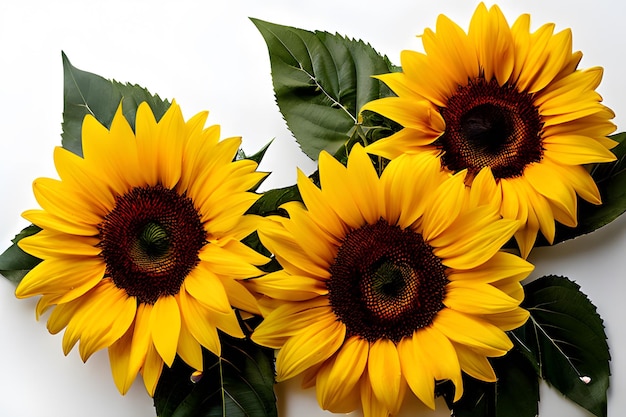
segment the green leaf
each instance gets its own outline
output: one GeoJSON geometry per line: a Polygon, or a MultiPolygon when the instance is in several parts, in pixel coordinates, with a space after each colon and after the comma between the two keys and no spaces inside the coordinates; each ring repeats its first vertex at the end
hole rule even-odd
{"type": "Polygon", "coordinates": [[[18,284],[28,272],[38,264],[41,260],[26,253],[16,244],[25,237],[33,235],[40,231],[42,229],[34,225],[30,225],[21,231],[12,241],[13,244],[0,255],[0,272],[3,276],[16,284],[18,284]]]}
{"type": "MultiPolygon", "coordinates": [[[[112,80],[113,87],[119,92],[122,98],[122,112],[134,131],[135,125],[136,111],[138,107],[142,102],[147,102],[158,122],[169,108],[171,104],[168,100],[161,99],[159,95],[150,93],[147,89],[135,84],[125,83],[125,84],[112,80]]],[[[116,110],[119,103],[119,101],[116,105],[116,110]]]]}
{"type": "Polygon", "coordinates": [[[532,360],[541,377],[567,397],[599,417],[607,417],[607,392],[610,374],[609,365],[610,356],[602,319],[597,313],[596,308],[580,290],[579,286],[566,278],[554,276],[546,276],[525,285],[525,299],[522,306],[530,312],[530,318],[525,325],[511,333],[514,341],[523,353],[532,360]]]}
{"type": "MultiPolygon", "coordinates": [[[[239,160],[246,159],[251,160],[257,163],[257,165],[260,164],[266,152],[270,145],[271,145],[272,141],[269,141],[264,147],[254,154],[250,155],[246,155],[243,149],[238,149],[237,153],[234,160],[239,160]]],[[[248,191],[256,192],[260,186],[267,178],[267,176],[265,176],[256,184],[248,191]]]]}
{"type": "Polygon", "coordinates": [[[453,403],[453,391],[444,392],[444,397],[451,411],[452,417],[534,417],[538,415],[539,388],[538,377],[533,366],[523,354],[513,348],[505,357],[491,359],[492,365],[498,377],[498,381],[494,383],[488,383],[463,375],[464,393],[459,402],[453,403]]]}
{"type": "Polygon", "coordinates": [[[84,117],[89,113],[108,129],[121,102],[122,103],[123,113],[133,129],[135,120],[136,109],[141,102],[146,101],[150,106],[158,121],[170,106],[168,101],[151,94],[143,88],[136,85],[124,84],[106,79],[98,75],[78,69],[72,65],[66,55],[62,52],[64,80],[64,99],[62,147],[82,157],[82,125],[84,117]]]}
{"type": "Polygon", "coordinates": [[[204,350],[204,372],[199,382],[193,383],[190,378],[194,370],[177,358],[172,368],[164,368],[155,393],[154,400],[157,416],[165,417],[277,417],[277,412],[274,391],[273,351],[259,346],[246,339],[236,339],[221,335],[223,357],[219,358],[204,350]]]}
{"type": "Polygon", "coordinates": [[[357,115],[362,106],[369,101],[392,94],[389,89],[372,76],[397,70],[386,58],[380,55],[368,44],[325,32],[314,32],[252,19],[264,38],[269,51],[274,90],[279,108],[301,148],[311,159],[316,160],[320,151],[325,150],[333,154],[348,140],[351,131],[357,123],[357,115]]]}
{"type": "Polygon", "coordinates": [[[264,146],[264,147],[254,154],[250,155],[246,155],[241,148],[238,152],[236,158],[237,160],[244,159],[248,159],[260,164],[266,152],[273,141],[273,140],[269,142],[264,146]]]}
{"type": "Polygon", "coordinates": [[[278,215],[283,215],[286,213],[279,208],[283,204],[289,201],[302,201],[300,193],[296,185],[291,185],[293,186],[269,190],[264,193],[248,210],[245,214],[256,214],[264,216],[275,214],[278,215]]]}
{"type": "Polygon", "coordinates": [[[591,171],[591,175],[598,186],[602,200],[602,204],[597,206],[579,199],[578,216],[578,225],[574,229],[558,224],[554,243],[565,241],[591,232],[610,223],[626,211],[626,132],[614,135],[610,138],[621,143],[612,149],[617,158],[615,162],[595,165],[591,171]]]}

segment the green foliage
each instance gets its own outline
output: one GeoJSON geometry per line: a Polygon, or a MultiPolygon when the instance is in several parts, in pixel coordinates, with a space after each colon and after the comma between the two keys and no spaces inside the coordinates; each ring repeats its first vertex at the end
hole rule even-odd
{"type": "Polygon", "coordinates": [[[463,374],[464,392],[462,398],[456,403],[452,403],[453,395],[449,390],[442,393],[454,417],[534,417],[538,415],[539,383],[535,370],[527,358],[515,349],[503,357],[491,359],[492,365],[499,381],[492,383],[483,382],[463,374]]]}
{"type": "Polygon", "coordinates": [[[18,242],[25,237],[33,235],[40,231],[42,229],[34,225],[30,225],[21,231],[12,241],[12,245],[3,252],[0,256],[0,272],[3,276],[16,284],[18,284],[28,272],[38,264],[41,260],[26,253],[18,246],[18,242]]]}
{"type": "Polygon", "coordinates": [[[273,359],[273,351],[256,345],[247,339],[236,339],[221,335],[222,347],[222,358],[218,357],[204,350],[204,372],[200,380],[195,383],[190,380],[193,370],[178,358],[171,369],[164,368],[155,393],[154,402],[158,417],[277,417],[276,401],[273,389],[274,382],[273,359]]]}
{"type": "MultiPolygon", "coordinates": [[[[269,141],[264,147],[254,154],[250,155],[246,155],[243,149],[239,149],[235,157],[235,160],[239,160],[246,159],[256,162],[258,164],[260,164],[266,152],[270,145],[271,145],[272,141],[269,141]]],[[[267,176],[264,177],[248,191],[256,192],[260,186],[265,180],[267,176]]]]}
{"type": "Polygon", "coordinates": [[[609,365],[610,355],[602,320],[598,314],[596,308],[580,290],[579,286],[566,278],[554,276],[547,276],[525,285],[525,299],[522,306],[530,312],[530,318],[525,325],[510,334],[519,349],[532,363],[539,375],[568,398],[577,403],[598,417],[607,417],[607,392],[610,374],[609,365]]]}
{"type": "Polygon", "coordinates": [[[250,155],[246,155],[241,148],[240,150],[239,150],[236,157],[236,160],[244,159],[248,159],[260,164],[265,154],[272,142],[273,141],[270,141],[262,148],[257,152],[254,154],[250,155]]]}
{"type": "Polygon", "coordinates": [[[98,75],[75,68],[63,52],[64,94],[64,99],[62,147],[82,157],[82,125],[84,117],[89,113],[108,129],[121,102],[124,115],[134,129],[136,111],[139,104],[144,101],[149,104],[158,121],[171,104],[166,100],[162,100],[158,95],[152,95],[145,89],[137,85],[125,84],[108,80],[98,75]]]}
{"type": "Polygon", "coordinates": [[[248,210],[246,214],[256,214],[265,216],[274,214],[277,215],[285,215],[285,212],[280,209],[280,206],[285,203],[291,201],[302,201],[297,185],[291,185],[293,186],[269,190],[264,193],[248,210]]]}
{"type": "Polygon", "coordinates": [[[554,276],[545,276],[525,285],[526,296],[522,306],[530,312],[530,317],[525,325],[508,333],[516,346],[504,357],[490,359],[499,381],[493,383],[486,383],[464,375],[464,394],[458,402],[453,402],[453,385],[448,382],[439,385],[437,393],[443,396],[451,410],[453,417],[533,417],[538,415],[539,387],[539,378],[542,378],[568,398],[577,403],[598,417],[607,417],[607,392],[609,381],[609,351],[602,321],[595,307],[581,291],[579,286],[566,278],[554,276]]]}
{"type": "Polygon", "coordinates": [[[349,139],[351,131],[358,122],[358,113],[362,106],[369,101],[391,94],[390,89],[371,76],[397,70],[386,58],[381,56],[369,44],[320,31],[313,32],[252,19],[264,38],[269,50],[274,91],[278,105],[291,131],[304,152],[315,161],[320,151],[325,150],[333,154],[349,139]]]}

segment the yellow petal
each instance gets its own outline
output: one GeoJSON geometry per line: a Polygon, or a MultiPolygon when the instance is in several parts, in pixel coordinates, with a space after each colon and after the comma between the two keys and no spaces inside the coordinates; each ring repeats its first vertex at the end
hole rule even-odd
{"type": "Polygon", "coordinates": [[[426,54],[433,60],[437,61],[439,67],[449,75],[453,81],[459,85],[464,85],[468,79],[473,79],[479,76],[479,61],[476,50],[467,34],[455,23],[446,16],[442,14],[438,16],[436,24],[436,34],[426,28],[422,36],[422,40],[426,54]]]}
{"type": "MultiPolygon", "coordinates": [[[[159,175],[158,164],[159,166],[158,143],[154,139],[157,134],[157,122],[148,104],[144,102],[138,106],[136,114],[135,126],[136,138],[136,144],[138,151],[139,165],[142,167],[141,172],[144,183],[150,186],[155,186],[159,180],[159,175]]],[[[175,111],[170,107],[171,111],[175,111]]]]}
{"type": "Polygon", "coordinates": [[[343,221],[351,229],[356,229],[365,224],[365,220],[356,206],[352,193],[346,191],[346,186],[349,182],[346,167],[325,151],[322,151],[319,156],[319,170],[322,193],[328,201],[334,202],[332,208],[343,221]]]}
{"type": "Polygon", "coordinates": [[[241,310],[243,310],[256,315],[261,315],[260,308],[256,299],[251,293],[246,286],[246,281],[241,281],[228,278],[224,278],[221,280],[228,297],[229,301],[232,306],[241,310]]]}
{"type": "Polygon", "coordinates": [[[33,183],[33,191],[38,202],[45,211],[53,213],[72,222],[87,224],[98,224],[102,219],[100,215],[92,211],[88,201],[76,190],[71,190],[62,182],[58,180],[49,178],[37,178],[33,183]]]}
{"type": "Polygon", "coordinates": [[[129,377],[129,357],[128,353],[132,345],[133,326],[132,325],[124,335],[108,348],[108,354],[113,378],[116,386],[121,394],[124,395],[128,392],[136,376],[136,372],[132,377],[129,377]]]}
{"type": "Polygon", "coordinates": [[[203,365],[202,350],[200,345],[196,339],[191,334],[184,323],[182,323],[178,342],[177,351],[178,355],[190,366],[196,370],[203,371],[203,365]]]}
{"type": "Polygon", "coordinates": [[[455,344],[455,348],[459,363],[463,371],[472,377],[479,380],[487,382],[496,382],[497,378],[494,371],[486,357],[473,351],[462,344],[455,344]]]}
{"type": "Polygon", "coordinates": [[[407,128],[416,130],[443,132],[445,128],[445,122],[442,116],[430,102],[426,100],[420,100],[418,101],[413,98],[395,97],[388,97],[373,101],[365,105],[362,109],[377,112],[407,128]]]}
{"type": "Polygon", "coordinates": [[[469,207],[476,207],[482,205],[490,205],[495,208],[499,209],[502,203],[502,193],[501,189],[496,182],[490,167],[485,167],[479,171],[473,180],[470,189],[469,207]]]}
{"type": "Polygon", "coordinates": [[[347,232],[347,227],[341,220],[336,213],[331,207],[328,201],[323,196],[320,189],[315,186],[315,185],[302,171],[298,170],[297,179],[298,188],[301,194],[303,201],[307,208],[309,216],[314,220],[319,227],[325,230],[330,235],[337,239],[341,240],[347,232]]]}
{"type": "Polygon", "coordinates": [[[312,322],[309,326],[287,340],[279,352],[276,359],[276,369],[277,373],[276,380],[280,381],[288,379],[301,373],[308,368],[326,360],[336,352],[341,346],[345,339],[346,329],[344,324],[336,320],[334,316],[320,318],[318,322],[312,322]]]}
{"type": "Polygon", "coordinates": [[[321,295],[326,295],[328,292],[325,281],[305,276],[288,274],[283,269],[249,281],[248,285],[255,291],[273,298],[290,301],[300,301],[312,299],[321,295]]]}
{"type": "MultiPolygon", "coordinates": [[[[428,100],[438,107],[445,107],[449,98],[455,92],[459,85],[456,81],[450,77],[442,77],[441,74],[446,71],[441,67],[449,64],[445,62],[439,62],[431,60],[429,56],[416,51],[404,50],[400,54],[402,68],[411,84],[411,89],[416,91],[418,96],[414,97],[418,102],[421,97],[428,100]]],[[[440,128],[439,132],[444,132],[440,128]]]]}
{"type": "Polygon", "coordinates": [[[395,224],[402,228],[412,227],[423,215],[430,202],[430,195],[434,194],[436,189],[450,178],[450,174],[442,172],[440,160],[437,156],[438,152],[422,152],[416,155],[402,155],[391,161],[382,173],[381,180],[383,187],[386,217],[383,217],[391,224],[395,224]]]}
{"type": "Polygon", "coordinates": [[[146,357],[149,347],[153,345],[150,328],[150,322],[153,306],[150,304],[144,304],[142,303],[137,306],[136,316],[132,333],[131,346],[123,353],[127,358],[127,374],[124,380],[126,386],[130,387],[133,381],[144,365],[146,357]]]}
{"type": "Polygon", "coordinates": [[[433,325],[451,340],[457,343],[466,345],[471,348],[480,349],[481,351],[488,352],[488,356],[501,356],[511,349],[513,345],[505,333],[495,326],[487,322],[448,308],[443,308],[437,315],[434,320],[433,325]]]}
{"type": "Polygon", "coordinates": [[[128,297],[125,291],[116,287],[110,280],[106,279],[87,293],[75,301],[76,308],[68,322],[66,330],[63,336],[63,353],[68,354],[78,340],[82,338],[80,351],[82,360],[86,360],[95,351],[91,349],[97,349],[113,343],[118,338],[128,329],[134,316],[134,299],[128,297]],[[119,323],[115,324],[116,313],[120,313],[119,323]],[[110,312],[104,314],[101,312],[110,312]]]}
{"type": "Polygon", "coordinates": [[[104,215],[109,212],[114,208],[115,204],[114,196],[111,189],[107,186],[103,186],[102,180],[93,171],[83,158],[61,147],[55,147],[54,154],[55,167],[62,181],[68,185],[68,188],[75,189],[86,195],[92,205],[94,212],[104,215]]]}
{"type": "Polygon", "coordinates": [[[292,336],[298,333],[311,323],[315,323],[323,319],[330,318],[336,319],[329,305],[326,297],[320,297],[312,300],[293,303],[283,303],[268,315],[255,330],[251,337],[254,342],[271,348],[278,349],[292,336]]]}
{"type": "Polygon", "coordinates": [[[263,228],[258,231],[261,242],[266,246],[268,250],[275,254],[280,263],[286,271],[294,275],[307,276],[322,279],[329,278],[329,273],[328,268],[321,265],[310,259],[306,251],[301,245],[305,243],[303,240],[299,241],[283,226],[279,227],[263,228]]]}
{"type": "Polygon", "coordinates": [[[474,268],[482,264],[492,257],[513,235],[520,228],[520,222],[507,219],[502,219],[491,223],[473,236],[469,235],[464,235],[464,239],[460,240],[457,244],[444,247],[439,247],[434,249],[434,254],[440,258],[443,264],[451,268],[458,269],[469,269],[474,268]]]}
{"type": "Polygon", "coordinates": [[[215,324],[211,321],[211,312],[186,292],[186,290],[181,290],[177,295],[180,305],[180,314],[185,326],[196,340],[203,346],[219,357],[221,353],[221,346],[215,324]]]}
{"type": "Polygon", "coordinates": [[[216,314],[211,317],[211,319],[218,329],[229,335],[233,337],[239,338],[243,338],[244,334],[238,319],[233,309],[229,314],[216,314]]]}
{"type": "MultiPolygon", "coordinates": [[[[419,97],[419,93],[412,88],[412,84],[408,76],[403,72],[393,72],[391,73],[380,74],[373,77],[379,80],[386,84],[397,96],[414,96],[419,97]]],[[[365,106],[359,111],[368,110],[365,106]]]]}
{"type": "Polygon", "coordinates": [[[368,375],[368,373],[364,373],[363,377],[360,384],[360,388],[361,402],[363,410],[363,415],[366,417],[390,417],[391,413],[379,399],[374,395],[368,375]]]}
{"type": "Polygon", "coordinates": [[[482,2],[475,11],[470,24],[469,33],[470,38],[474,41],[482,69],[486,80],[491,80],[494,76],[498,81],[499,85],[503,85],[508,81],[513,69],[514,59],[513,41],[511,31],[502,13],[498,7],[494,6],[488,11],[482,2]]]}
{"type": "Polygon", "coordinates": [[[231,308],[226,291],[220,279],[201,262],[194,270],[189,273],[184,282],[185,288],[190,295],[200,302],[207,308],[218,313],[227,314],[231,312],[231,308]]]}
{"type": "Polygon", "coordinates": [[[153,344],[150,344],[148,350],[142,372],[144,384],[150,396],[154,396],[154,393],[163,368],[163,361],[153,344]]]}
{"type": "Polygon", "coordinates": [[[99,232],[95,224],[88,224],[81,222],[71,221],[47,212],[43,210],[27,210],[22,213],[22,217],[43,229],[48,229],[72,235],[87,236],[97,236],[99,232]]]}
{"type": "MultiPolygon", "coordinates": [[[[339,246],[339,241],[332,235],[327,233],[324,227],[315,221],[312,212],[303,208],[299,202],[291,202],[282,205],[281,208],[285,209],[289,214],[289,220],[283,223],[286,230],[291,233],[296,241],[302,240],[306,240],[306,251],[311,261],[321,268],[326,269],[333,263],[336,255],[336,247],[339,246]]],[[[376,221],[380,216],[379,212],[376,221]]]]}
{"type": "Polygon", "coordinates": [[[499,313],[486,315],[481,318],[497,326],[502,330],[506,331],[510,331],[515,329],[523,325],[528,320],[529,316],[529,312],[522,308],[517,308],[510,311],[499,313]]]}
{"type": "Polygon", "coordinates": [[[174,296],[161,296],[154,305],[150,319],[150,327],[155,348],[165,363],[171,367],[175,357],[181,325],[181,319],[179,306],[174,296]]]}
{"type": "MultiPolygon", "coordinates": [[[[575,135],[555,135],[543,140],[546,155],[567,165],[577,165],[600,162],[611,162],[616,159],[615,155],[609,150],[597,142],[587,137],[575,135]]],[[[542,164],[532,164],[536,166],[542,164]]]]}
{"type": "Polygon", "coordinates": [[[105,270],[104,262],[100,258],[82,257],[69,257],[65,258],[55,258],[43,261],[33,268],[22,280],[16,289],[16,297],[23,298],[41,294],[55,294],[59,296],[55,301],[59,304],[73,300],[81,296],[94,287],[102,280],[105,270]]]}
{"type": "MultiPolygon", "coordinates": [[[[346,401],[351,395],[357,386],[368,360],[369,343],[358,337],[352,337],[347,339],[339,351],[319,372],[317,379],[317,388],[316,390],[318,402],[323,409],[330,410],[336,413],[345,406],[345,403],[353,403],[350,401],[346,401]]],[[[353,411],[348,409],[343,412],[353,411]]]]}
{"type": "Polygon", "coordinates": [[[576,195],[574,189],[569,184],[565,178],[562,178],[559,171],[551,168],[550,164],[546,163],[536,163],[528,166],[525,171],[524,176],[535,190],[546,198],[563,212],[568,213],[569,217],[575,222],[576,217],[577,205],[576,195]]]}
{"type": "Polygon", "coordinates": [[[502,252],[497,252],[494,256],[477,268],[469,270],[455,270],[448,274],[448,279],[452,281],[461,280],[468,280],[472,282],[485,283],[489,283],[506,278],[513,278],[520,281],[526,278],[534,269],[533,265],[520,257],[510,253],[502,252]]]}
{"type": "MultiPolygon", "coordinates": [[[[121,337],[129,328],[134,321],[137,307],[135,298],[126,296],[125,291],[114,288],[111,284],[111,290],[106,296],[110,298],[110,304],[106,309],[102,309],[98,320],[93,320],[89,327],[82,332],[79,348],[80,357],[85,361],[95,352],[111,345],[121,337]]],[[[89,314],[86,310],[83,314],[89,314]]]]}
{"type": "MultiPolygon", "coordinates": [[[[96,178],[99,178],[111,190],[113,195],[122,195],[134,186],[128,180],[133,176],[126,171],[136,171],[137,167],[131,168],[117,164],[119,160],[115,154],[119,150],[111,146],[112,136],[106,128],[92,116],[89,114],[83,119],[82,132],[82,148],[85,161],[84,166],[86,171],[96,178]]],[[[120,123],[127,123],[119,108],[114,117],[121,118],[120,123]]]]}
{"type": "Polygon", "coordinates": [[[25,238],[19,241],[19,247],[26,252],[40,259],[46,259],[67,256],[77,256],[94,257],[100,254],[101,248],[97,247],[100,240],[95,237],[78,236],[47,230],[42,230],[34,235],[25,238]]]}
{"type": "Polygon", "coordinates": [[[461,397],[463,393],[463,386],[459,361],[454,347],[449,338],[440,331],[436,325],[420,329],[413,334],[413,343],[423,352],[420,354],[426,358],[426,362],[430,368],[429,375],[433,375],[435,380],[448,380],[452,381],[455,387],[455,392],[454,401],[458,401],[461,397]]]}
{"type": "Polygon", "coordinates": [[[371,387],[376,398],[393,414],[397,413],[401,405],[400,391],[403,380],[400,359],[395,344],[391,341],[387,339],[379,339],[370,344],[370,349],[368,363],[368,373],[371,387]]]}
{"type": "Polygon", "coordinates": [[[209,269],[213,274],[235,278],[249,278],[258,276],[262,274],[258,268],[250,263],[244,258],[237,253],[237,249],[233,250],[230,249],[242,244],[239,242],[232,241],[222,242],[221,246],[218,242],[210,243],[204,246],[198,255],[201,261],[198,268],[204,268],[209,269]]]}
{"type": "MultiPolygon", "coordinates": [[[[368,155],[360,144],[356,144],[351,150],[347,165],[350,183],[346,184],[348,192],[352,192],[355,203],[357,207],[361,212],[362,216],[368,224],[374,224],[380,219],[382,212],[380,205],[382,201],[382,191],[380,185],[380,180],[368,155]]],[[[333,259],[325,259],[330,263],[333,259]]]]}
{"type": "Polygon", "coordinates": [[[443,132],[432,129],[428,130],[424,130],[408,128],[405,128],[389,136],[378,140],[374,142],[366,147],[367,152],[384,157],[388,159],[393,159],[405,153],[413,154],[418,153],[433,143],[443,132]]]}
{"type": "Polygon", "coordinates": [[[458,216],[465,203],[466,192],[464,183],[466,172],[462,171],[447,180],[443,184],[438,187],[435,194],[426,209],[424,214],[423,233],[424,239],[427,241],[434,239],[450,226],[450,225],[458,216]]]}
{"type": "Polygon", "coordinates": [[[159,121],[157,125],[157,135],[150,139],[157,147],[156,152],[158,156],[159,179],[162,185],[167,188],[172,189],[176,186],[181,176],[181,167],[183,143],[182,144],[185,127],[183,116],[179,106],[174,101],[159,121]]]}
{"type": "Polygon", "coordinates": [[[489,314],[509,311],[514,309],[519,305],[519,301],[489,284],[471,282],[466,280],[457,280],[449,283],[446,287],[446,295],[443,303],[448,307],[465,313],[477,315],[482,314],[489,314]]]}
{"type": "Polygon", "coordinates": [[[417,331],[412,337],[405,337],[399,342],[397,347],[401,363],[402,372],[411,390],[425,405],[434,410],[435,408],[435,398],[434,394],[435,386],[435,378],[432,372],[429,360],[423,348],[418,342],[416,338],[417,331]]]}

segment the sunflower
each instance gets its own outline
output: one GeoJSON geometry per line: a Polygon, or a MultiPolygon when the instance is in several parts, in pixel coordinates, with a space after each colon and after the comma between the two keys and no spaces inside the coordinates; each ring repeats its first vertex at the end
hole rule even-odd
{"type": "Polygon", "coordinates": [[[275,255],[283,269],[253,280],[252,288],[267,296],[266,317],[251,336],[254,342],[279,350],[276,360],[277,381],[303,374],[304,387],[316,386],[317,399],[322,408],[335,412],[349,412],[361,405],[366,416],[385,416],[399,412],[407,387],[430,408],[435,408],[434,388],[436,380],[451,380],[456,387],[455,400],[463,394],[461,371],[484,381],[495,381],[496,377],[487,359],[504,355],[513,346],[505,332],[524,324],[529,313],[519,306],[524,293],[520,283],[534,267],[520,257],[499,250],[519,226],[519,221],[501,218],[494,206],[479,203],[487,198],[468,191],[464,183],[466,171],[452,175],[441,170],[438,161],[426,153],[401,156],[390,162],[379,178],[364,148],[355,145],[345,167],[324,151],[319,158],[320,189],[299,171],[297,184],[304,202],[289,202],[283,206],[290,216],[273,218],[274,222],[262,225],[258,232],[262,242],[275,255]]]}
{"type": "Polygon", "coordinates": [[[380,75],[380,79],[398,95],[373,101],[363,107],[395,121],[403,127],[400,131],[367,147],[367,151],[390,159],[404,153],[440,152],[435,156],[444,168],[453,173],[468,169],[468,185],[479,171],[488,169],[502,196],[501,213],[504,217],[522,220],[523,226],[515,235],[523,257],[528,255],[540,230],[550,244],[555,239],[555,220],[570,227],[577,226],[577,195],[594,205],[602,203],[597,187],[584,165],[616,160],[610,150],[617,143],[606,137],[615,130],[612,111],[600,103],[602,99],[596,90],[602,78],[603,68],[577,69],[583,54],[572,51],[572,35],[569,29],[554,34],[554,24],[546,24],[530,33],[530,15],[521,15],[511,27],[497,6],[488,9],[481,3],[474,13],[467,33],[443,14],[438,17],[436,31],[426,29],[421,37],[425,53],[407,50],[401,53],[402,72],[380,75]]]}
{"type": "Polygon", "coordinates": [[[241,138],[219,139],[219,126],[204,127],[208,112],[199,113],[185,123],[178,105],[174,101],[158,123],[148,104],[143,103],[137,108],[135,133],[118,107],[109,130],[88,114],[82,125],[83,158],[60,147],[55,149],[54,160],[60,179],[40,178],[34,181],[34,194],[42,209],[26,211],[23,216],[43,229],[38,233],[19,242],[21,249],[43,260],[23,278],[15,292],[18,298],[42,295],[36,307],[37,318],[53,306],[47,325],[53,335],[65,328],[62,345],[66,356],[79,340],[80,357],[85,361],[95,352],[107,346],[114,380],[122,395],[127,392],[139,371],[142,375],[147,391],[153,395],[164,364],[170,367],[177,354],[194,369],[202,370],[202,346],[219,356],[220,346],[217,329],[239,338],[243,334],[232,306],[259,314],[259,306],[241,279],[261,274],[257,266],[268,260],[239,241],[255,230],[261,218],[243,214],[259,196],[247,191],[264,178],[264,173],[256,172],[257,164],[249,160],[233,160],[240,145],[241,138]]]}

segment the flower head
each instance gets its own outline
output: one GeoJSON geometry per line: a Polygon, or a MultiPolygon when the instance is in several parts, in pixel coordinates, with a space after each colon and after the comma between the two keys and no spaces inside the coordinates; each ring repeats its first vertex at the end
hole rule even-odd
{"type": "Polygon", "coordinates": [[[304,373],[305,385],[317,385],[317,398],[322,408],[337,412],[347,412],[357,408],[360,399],[366,416],[394,414],[400,409],[407,386],[427,405],[434,408],[435,380],[450,380],[456,385],[456,399],[463,393],[461,371],[484,381],[495,381],[495,375],[486,357],[503,356],[513,345],[504,331],[523,325],[529,314],[518,306],[524,297],[520,281],[530,273],[532,265],[515,255],[498,251],[518,227],[518,221],[501,218],[493,206],[479,204],[482,198],[464,187],[465,171],[453,176],[441,170],[438,161],[429,154],[404,155],[392,160],[379,177],[364,149],[358,145],[352,149],[346,168],[324,151],[319,158],[320,190],[300,171],[297,183],[304,203],[291,202],[284,205],[290,218],[277,217],[259,229],[261,241],[278,259],[283,269],[258,278],[251,284],[257,291],[270,297],[267,316],[251,336],[257,343],[280,350],[276,359],[277,379],[282,380],[304,373]]]}
{"type": "Polygon", "coordinates": [[[85,361],[97,350],[108,347],[113,376],[119,391],[125,394],[140,371],[149,394],[153,394],[164,363],[170,367],[177,354],[194,369],[202,370],[202,346],[219,355],[218,329],[236,337],[244,337],[232,306],[260,314],[255,300],[241,280],[261,274],[257,266],[268,260],[239,241],[255,230],[261,218],[243,214],[259,196],[248,191],[266,175],[256,171],[257,163],[247,160],[233,161],[240,144],[240,138],[219,139],[219,126],[203,127],[209,113],[200,113],[185,122],[178,104],[173,103],[158,123],[147,103],[142,103],[137,110],[135,132],[118,108],[109,130],[89,115],[84,119],[82,131],[83,158],[62,148],[55,149],[54,160],[60,179],[40,178],[34,182],[34,193],[42,209],[26,211],[23,216],[43,229],[38,234],[20,241],[20,248],[42,260],[19,284],[15,293],[19,298],[42,295],[37,306],[37,317],[53,306],[47,327],[52,334],[64,329],[63,348],[66,355],[78,341],[80,355],[85,361]]]}
{"type": "Polygon", "coordinates": [[[608,150],[617,144],[606,137],[616,129],[612,122],[613,112],[602,104],[600,95],[595,91],[602,78],[602,68],[577,69],[582,53],[572,51],[571,30],[554,33],[554,24],[546,24],[531,33],[529,15],[521,15],[511,27],[497,6],[488,9],[481,3],[475,11],[467,33],[444,15],[439,16],[435,32],[427,28],[421,38],[425,53],[404,50],[401,56],[402,72],[378,76],[398,95],[369,102],[363,109],[377,112],[403,126],[402,130],[367,147],[368,151],[391,159],[402,153],[440,152],[433,156],[451,173],[468,170],[468,184],[482,170],[488,170],[501,195],[500,211],[504,217],[522,220],[523,226],[515,236],[524,257],[529,254],[539,229],[550,243],[555,237],[555,220],[573,228],[577,223],[577,195],[595,205],[601,202],[597,187],[585,168],[585,164],[613,161],[616,157],[608,150]]]}

